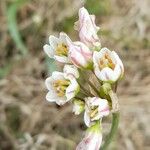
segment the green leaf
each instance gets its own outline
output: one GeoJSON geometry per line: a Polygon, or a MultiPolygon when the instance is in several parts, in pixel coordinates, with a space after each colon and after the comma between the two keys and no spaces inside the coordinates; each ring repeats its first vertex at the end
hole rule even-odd
{"type": "Polygon", "coordinates": [[[22,55],[26,55],[28,51],[21,38],[21,35],[20,35],[17,23],[17,13],[20,7],[23,6],[24,3],[28,1],[26,0],[18,0],[14,2],[8,7],[7,12],[7,13],[8,29],[12,38],[14,41],[17,47],[20,51],[22,55]]]}

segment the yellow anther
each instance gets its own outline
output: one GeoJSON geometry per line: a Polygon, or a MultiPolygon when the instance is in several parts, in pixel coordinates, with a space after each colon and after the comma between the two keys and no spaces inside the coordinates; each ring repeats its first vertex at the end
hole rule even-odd
{"type": "Polygon", "coordinates": [[[70,81],[66,80],[56,80],[53,84],[55,87],[60,86],[68,86],[70,83],[70,81]]]}
{"type": "Polygon", "coordinates": [[[58,44],[55,52],[56,52],[56,55],[61,56],[68,56],[68,49],[66,45],[62,43],[60,44],[58,44]]]}
{"type": "Polygon", "coordinates": [[[91,119],[92,118],[96,117],[94,116],[97,115],[98,111],[98,107],[96,107],[96,108],[91,110],[90,115],[91,119]]]}
{"type": "Polygon", "coordinates": [[[53,84],[53,86],[58,96],[61,97],[65,95],[66,88],[69,86],[70,82],[70,81],[63,79],[65,80],[56,80],[53,84]]]}
{"type": "Polygon", "coordinates": [[[110,56],[106,53],[102,59],[101,57],[99,64],[99,68],[102,69],[106,67],[108,67],[112,69],[116,68],[115,67],[115,65],[112,60],[110,56]]]}

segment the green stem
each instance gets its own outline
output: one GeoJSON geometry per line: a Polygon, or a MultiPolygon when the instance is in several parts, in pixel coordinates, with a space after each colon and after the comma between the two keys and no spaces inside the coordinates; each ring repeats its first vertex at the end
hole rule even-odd
{"type": "Polygon", "coordinates": [[[99,97],[100,96],[99,91],[97,89],[90,80],[87,81],[91,87],[96,93],[99,97]]]}
{"type": "Polygon", "coordinates": [[[79,84],[82,91],[82,94],[86,94],[84,95],[93,97],[94,95],[89,91],[85,88],[84,89],[84,85],[83,87],[80,83],[77,84],[79,84]]]}
{"type": "Polygon", "coordinates": [[[111,129],[105,140],[105,142],[102,146],[100,150],[107,150],[107,149],[109,145],[112,141],[117,131],[119,123],[119,112],[115,113],[113,113],[112,116],[113,116],[112,119],[112,124],[111,129]]]}

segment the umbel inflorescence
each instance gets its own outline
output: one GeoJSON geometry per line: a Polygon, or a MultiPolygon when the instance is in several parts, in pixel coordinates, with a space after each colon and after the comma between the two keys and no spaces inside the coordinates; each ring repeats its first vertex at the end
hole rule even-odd
{"type": "Polygon", "coordinates": [[[103,149],[110,143],[112,136],[113,131],[117,125],[116,126],[115,116],[118,112],[119,108],[118,101],[116,94],[116,88],[119,80],[123,77],[124,71],[123,63],[116,52],[110,50],[106,47],[102,48],[100,40],[97,34],[100,28],[95,24],[95,16],[89,14],[87,10],[84,7],[79,10],[79,20],[75,24],[75,28],[79,33],[80,41],[73,42],[65,33],[61,32],[58,38],[51,35],[49,38],[49,44],[44,45],[44,50],[47,55],[51,58],[53,58],[57,61],[64,64],[63,72],[54,71],[51,76],[46,79],[46,85],[48,92],[45,98],[50,102],[55,102],[59,105],[63,105],[68,102],[72,102],[73,106],[73,112],[78,115],[84,112],[84,121],[88,129],[87,130],[85,136],[81,142],[77,145],[76,150],[97,150],[101,147],[102,137],[102,118],[111,114],[115,115],[114,116],[114,120],[112,126],[112,130],[110,134],[106,140],[107,140],[102,148],[103,149]],[[90,78],[91,75],[94,78],[90,78]]]}

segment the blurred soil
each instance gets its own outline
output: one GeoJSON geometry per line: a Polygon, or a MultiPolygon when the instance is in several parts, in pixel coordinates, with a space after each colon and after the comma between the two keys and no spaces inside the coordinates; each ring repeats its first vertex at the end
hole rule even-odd
{"type": "MultiPolygon", "coordinates": [[[[49,103],[44,99],[47,91],[43,82],[49,74],[45,59],[45,55],[42,48],[47,41],[49,34],[57,35],[62,30],[66,32],[75,39],[78,39],[76,31],[73,31],[73,22],[77,20],[77,11],[82,5],[80,1],[72,0],[71,1],[65,0],[39,0],[37,1],[33,0],[28,2],[22,6],[17,15],[17,19],[20,33],[25,44],[28,49],[28,54],[25,56],[21,56],[20,51],[15,44],[9,33],[8,28],[6,12],[8,8],[14,1],[12,0],[1,0],[0,5],[0,67],[6,72],[4,77],[0,79],[0,150],[11,150],[15,149],[22,150],[70,150],[75,149],[75,145],[80,141],[84,131],[86,128],[83,122],[83,116],[74,116],[72,113],[72,105],[69,103],[62,107],[49,103]]],[[[149,126],[150,120],[150,36],[150,8],[150,0],[104,0],[102,1],[88,0],[86,6],[90,12],[95,13],[97,17],[97,23],[101,28],[100,34],[102,45],[115,50],[120,54],[125,66],[125,76],[119,85],[118,90],[121,110],[121,118],[118,135],[109,148],[111,150],[150,150],[150,130],[149,126]]],[[[104,136],[108,131],[110,125],[107,118],[104,122],[104,136]]]]}

